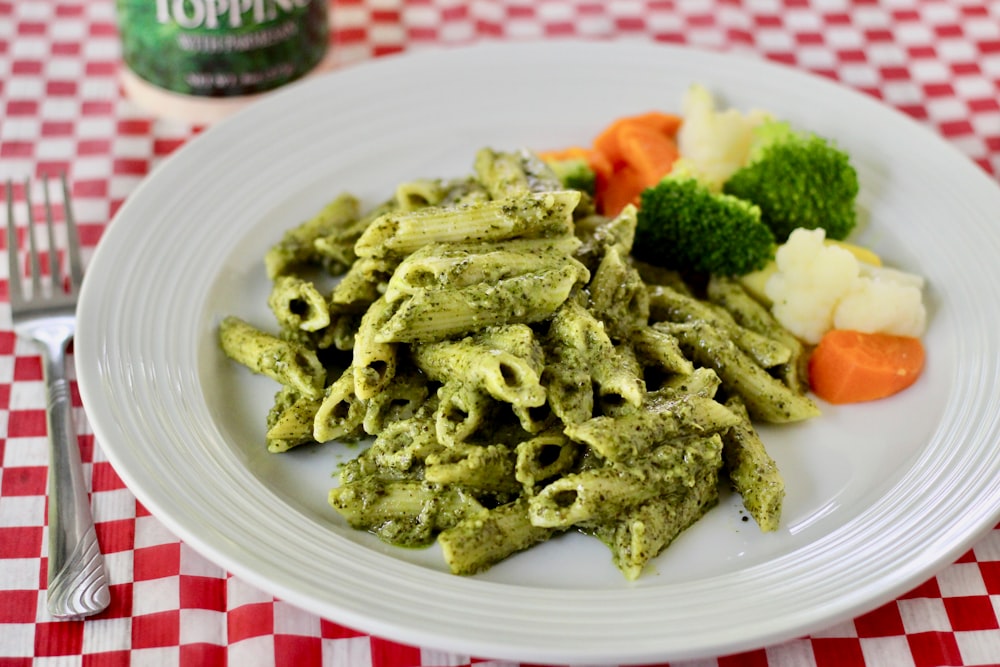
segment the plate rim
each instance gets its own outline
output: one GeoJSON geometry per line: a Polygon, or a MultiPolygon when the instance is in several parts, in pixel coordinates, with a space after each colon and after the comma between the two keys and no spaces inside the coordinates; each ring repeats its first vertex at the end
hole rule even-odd
{"type": "MultiPolygon", "coordinates": [[[[127,225],[136,225],[137,212],[155,183],[155,176],[220,141],[223,134],[236,132],[284,105],[302,97],[349,72],[375,73],[415,59],[432,62],[453,56],[456,51],[499,54],[518,50],[595,48],[633,49],[645,53],[678,53],[728,63],[732,54],[671,45],[622,42],[594,42],[587,40],[562,40],[544,43],[489,43],[455,47],[436,47],[372,60],[298,83],[254,105],[193,138],[172,155],[135,189],[109,224],[90,262],[99,269],[115,261],[106,257],[127,225]]],[[[247,581],[301,607],[330,618],[331,606],[310,599],[304,590],[270,579],[190,530],[181,519],[164,508],[158,498],[154,498],[132,474],[117,447],[105,444],[113,430],[107,424],[109,418],[105,413],[90,422],[106,456],[132,492],[172,533],[207,557],[247,581]]],[[[846,601],[835,615],[804,621],[802,625],[758,634],[755,639],[744,636],[722,641],[712,649],[713,653],[742,650],[792,637],[844,620],[904,593],[920,577],[929,577],[936,569],[954,560],[976,539],[991,530],[1000,518],[1000,509],[966,526],[963,539],[951,544],[951,549],[922,561],[922,566],[877,595],[846,601]]],[[[337,621],[379,635],[453,652],[465,652],[493,657],[561,662],[583,660],[592,662],[595,656],[549,646],[512,646],[453,636],[443,630],[438,636],[400,624],[339,609],[337,621]]],[[[654,641],[649,645],[632,654],[608,653],[599,659],[625,663],[707,656],[703,646],[659,654],[654,641]]],[[[77,355],[79,388],[85,405],[95,405],[106,398],[100,368],[77,355]]],[[[880,109],[896,115],[898,121],[908,123],[968,163],[990,186],[995,186],[982,171],[955,148],[893,108],[879,104],[880,109]]],[[[98,325],[83,316],[77,352],[94,352],[100,349],[93,327],[98,325]]],[[[770,61],[756,60],[753,66],[768,71],[782,71],[784,76],[818,82],[817,76],[770,61]]],[[[874,101],[853,90],[825,80],[825,85],[874,105],[874,101]]],[[[81,308],[101,297],[84,281],[81,308]]],[[[486,591],[499,584],[476,582],[471,587],[486,591]]]]}

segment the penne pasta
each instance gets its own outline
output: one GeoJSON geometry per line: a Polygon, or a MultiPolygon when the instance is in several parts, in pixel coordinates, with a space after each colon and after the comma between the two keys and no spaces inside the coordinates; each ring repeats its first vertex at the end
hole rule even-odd
{"type": "Polygon", "coordinates": [[[540,383],[541,364],[529,358],[519,356],[477,340],[471,336],[463,339],[413,345],[411,351],[412,358],[417,367],[432,380],[443,382],[452,377],[463,377],[466,382],[487,393],[497,400],[520,406],[536,407],[545,403],[545,393],[540,383]]]}
{"type": "Polygon", "coordinates": [[[337,439],[352,439],[358,437],[365,414],[366,408],[355,392],[353,368],[348,367],[341,376],[328,387],[322,400],[315,413],[313,423],[313,438],[318,442],[326,442],[337,439]]]}
{"type": "Polygon", "coordinates": [[[820,412],[815,403],[806,395],[793,390],[755,363],[752,358],[715,328],[704,322],[668,325],[663,322],[655,325],[675,335],[685,350],[697,364],[714,369],[727,390],[741,397],[752,417],[765,422],[780,423],[800,421],[817,416],[820,412]]]}
{"type": "Polygon", "coordinates": [[[568,263],[562,267],[501,279],[496,284],[480,283],[453,289],[422,289],[405,299],[392,303],[384,324],[373,332],[373,340],[380,343],[437,341],[496,325],[539,322],[550,316],[568,297],[573,288],[585,280],[586,274],[582,266],[568,263]]]}
{"type": "Polygon", "coordinates": [[[362,318],[354,340],[353,351],[353,367],[354,391],[360,399],[366,400],[373,397],[387,386],[396,373],[397,349],[392,343],[379,340],[379,333],[388,321],[392,311],[385,299],[381,297],[375,301],[362,318]]]}
{"type": "Polygon", "coordinates": [[[317,250],[315,244],[317,240],[349,226],[360,218],[360,202],[355,196],[346,193],[337,197],[310,219],[287,231],[279,242],[270,248],[265,256],[264,261],[268,277],[272,279],[298,270],[304,265],[321,263],[323,256],[317,250]]]}
{"type": "Polygon", "coordinates": [[[441,533],[438,538],[444,559],[453,574],[471,575],[482,571],[514,554],[550,538],[558,530],[533,524],[527,514],[527,502],[522,498],[510,503],[469,516],[441,533]]]}
{"type": "Polygon", "coordinates": [[[286,329],[314,332],[327,327],[331,321],[329,305],[326,298],[321,294],[314,283],[294,276],[279,276],[274,282],[268,303],[280,326],[286,329]]]}
{"type": "Polygon", "coordinates": [[[351,195],[341,195],[310,219],[289,230],[265,257],[275,335],[232,316],[221,321],[217,339],[227,357],[281,384],[265,421],[267,450],[277,455],[305,444],[362,441],[355,456],[342,464],[327,502],[340,521],[396,546],[423,547],[436,542],[451,573],[473,575],[520,551],[574,528],[603,541],[626,580],[632,580],[686,528],[718,502],[718,484],[727,475],[764,533],[779,526],[785,484],[750,420],[793,421],[814,416],[816,407],[802,391],[802,346],[732,280],[714,277],[690,286],[679,274],[638,262],[630,256],[637,224],[637,207],[628,204],[613,218],[598,215],[588,194],[565,188],[553,171],[532,152],[483,149],[475,155],[471,173],[454,179],[416,178],[398,184],[387,200],[365,211],[351,195]]]}
{"type": "Polygon", "coordinates": [[[767,452],[763,443],[752,426],[748,412],[739,397],[730,397],[725,404],[741,420],[723,435],[723,452],[725,465],[734,488],[742,497],[744,506],[763,532],[772,532],[778,529],[785,492],[784,482],[773,459],[767,452]]]}
{"type": "Polygon", "coordinates": [[[410,255],[393,271],[385,289],[385,298],[391,302],[410,296],[421,290],[465,287],[481,283],[492,283],[505,278],[560,268],[576,262],[569,257],[580,242],[574,237],[568,236],[551,239],[522,239],[491,244],[435,243],[424,246],[410,255]]]}
{"type": "Polygon", "coordinates": [[[226,316],[219,325],[219,341],[225,354],[253,371],[267,376],[309,398],[319,398],[322,394],[326,371],[314,351],[295,342],[282,339],[257,329],[245,321],[233,316],[226,316]]]}
{"type": "Polygon", "coordinates": [[[478,202],[445,207],[428,207],[408,212],[391,212],[383,214],[369,225],[355,245],[355,253],[361,257],[405,256],[430,243],[502,241],[520,238],[548,238],[573,235],[572,212],[581,199],[578,191],[564,190],[530,194],[509,199],[478,202]]]}

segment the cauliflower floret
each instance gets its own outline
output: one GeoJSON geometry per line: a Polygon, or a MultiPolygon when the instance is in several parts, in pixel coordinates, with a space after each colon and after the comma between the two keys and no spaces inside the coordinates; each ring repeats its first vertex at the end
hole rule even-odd
{"type": "Polygon", "coordinates": [[[926,323],[926,311],[922,301],[922,294],[919,288],[911,284],[861,277],[856,281],[855,286],[838,302],[833,318],[833,328],[855,330],[869,333],[878,332],[904,336],[919,337],[923,333],[926,323]]]}
{"type": "Polygon", "coordinates": [[[765,283],[765,294],[772,302],[772,312],[784,327],[805,342],[815,344],[833,325],[833,314],[838,303],[848,292],[859,276],[859,264],[851,252],[841,247],[824,244],[825,232],[821,229],[796,229],[775,253],[776,272],[765,283]]]}
{"type": "Polygon", "coordinates": [[[765,294],[772,302],[772,312],[783,326],[806,343],[817,344],[826,332],[834,328],[919,337],[926,327],[926,312],[922,299],[923,278],[905,272],[863,265],[853,253],[840,246],[824,244],[825,232],[821,229],[796,229],[775,253],[776,270],[764,285],[765,294]]]}
{"type": "Polygon", "coordinates": [[[745,114],[736,109],[717,110],[714,98],[704,86],[694,84],[686,91],[682,103],[682,122],[677,135],[678,148],[681,157],[675,164],[689,172],[715,191],[721,190],[722,184],[747,161],[754,128],[770,116],[763,111],[751,111],[745,114]]]}

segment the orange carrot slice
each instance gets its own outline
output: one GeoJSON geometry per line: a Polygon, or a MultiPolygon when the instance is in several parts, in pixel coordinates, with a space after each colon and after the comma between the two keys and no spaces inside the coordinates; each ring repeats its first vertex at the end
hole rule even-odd
{"type": "Polygon", "coordinates": [[[875,400],[893,395],[912,385],[922,373],[925,360],[925,351],[920,338],[845,330],[834,330],[825,334],[809,358],[809,379],[812,390],[821,398],[831,403],[842,404],[875,400]]]}
{"type": "Polygon", "coordinates": [[[597,202],[599,209],[605,216],[612,217],[617,216],[626,205],[630,203],[638,205],[641,192],[646,186],[643,174],[631,165],[626,164],[616,169],[613,175],[602,188],[598,189],[597,202]]]}
{"type": "Polygon", "coordinates": [[[656,184],[670,171],[673,164],[679,156],[678,147],[673,137],[663,133],[652,127],[638,124],[630,124],[621,128],[618,137],[619,149],[624,161],[639,172],[644,183],[648,187],[656,184]]]}
{"type": "Polygon", "coordinates": [[[594,148],[605,155],[613,165],[623,161],[619,137],[623,128],[639,126],[648,128],[672,138],[675,137],[682,120],[680,116],[658,111],[652,111],[636,115],[621,117],[611,122],[598,134],[593,143],[594,148]]]}

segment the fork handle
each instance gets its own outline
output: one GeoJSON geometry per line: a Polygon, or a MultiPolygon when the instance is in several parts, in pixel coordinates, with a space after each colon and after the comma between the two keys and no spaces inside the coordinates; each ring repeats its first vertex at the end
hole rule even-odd
{"type": "Polygon", "coordinates": [[[77,618],[98,613],[109,606],[110,596],[104,562],[96,535],[78,443],[72,420],[70,387],[66,372],[66,348],[73,333],[72,325],[67,324],[66,331],[55,333],[50,339],[38,341],[44,346],[43,365],[47,395],[47,421],[49,437],[49,530],[47,608],[52,616],[77,618]]]}

